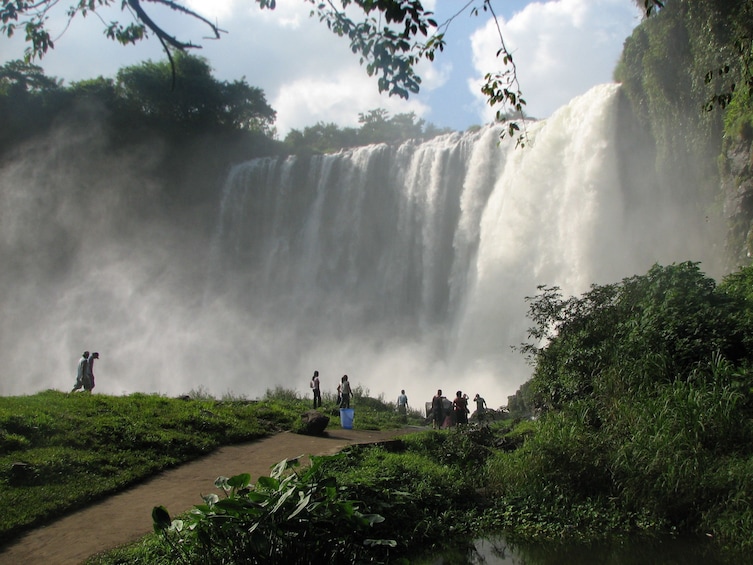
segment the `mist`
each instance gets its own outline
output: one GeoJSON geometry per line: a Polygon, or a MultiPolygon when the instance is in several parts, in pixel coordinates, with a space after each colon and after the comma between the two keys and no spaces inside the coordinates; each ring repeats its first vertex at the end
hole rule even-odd
{"type": "Polygon", "coordinates": [[[0,323],[0,358],[5,369],[0,394],[15,395],[73,388],[77,360],[84,350],[98,351],[95,394],[157,393],[174,396],[194,391],[254,398],[279,385],[308,395],[308,379],[318,369],[324,392],[333,392],[341,375],[348,374],[352,383],[391,402],[405,388],[411,406],[421,407],[439,387],[450,397],[458,390],[484,396],[491,407],[503,406],[532,371],[513,347],[527,340],[526,300],[542,284],[560,286],[565,297],[585,292],[592,283],[604,284],[647,271],[653,264],[697,260],[710,275],[719,275],[716,248],[724,233],[711,223],[698,224],[695,211],[700,203],[687,202],[680,187],[657,186],[652,155],[626,125],[617,85],[603,85],[576,99],[544,121],[528,124],[529,146],[519,150],[494,127],[394,147],[374,146],[307,158],[271,158],[236,164],[199,210],[166,205],[155,169],[165,148],[155,139],[126,154],[112,152],[96,119],[57,124],[51,135],[20,147],[0,166],[0,250],[3,317],[0,323]]]}

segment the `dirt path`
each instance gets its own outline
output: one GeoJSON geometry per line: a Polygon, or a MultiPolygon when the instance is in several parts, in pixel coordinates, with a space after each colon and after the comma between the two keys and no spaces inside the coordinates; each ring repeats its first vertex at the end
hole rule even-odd
{"type": "Polygon", "coordinates": [[[347,445],[385,441],[413,430],[372,431],[336,429],[328,431],[328,437],[313,437],[286,432],[247,444],[225,447],[201,459],[162,473],[146,482],[58,520],[44,527],[28,532],[0,552],[0,565],[76,565],[93,555],[135,540],[152,531],[151,514],[153,506],[164,505],[173,517],[201,502],[201,495],[215,491],[214,481],[219,475],[230,476],[246,472],[251,474],[253,480],[262,475],[268,475],[272,466],[282,460],[301,456],[335,454],[347,445]]]}

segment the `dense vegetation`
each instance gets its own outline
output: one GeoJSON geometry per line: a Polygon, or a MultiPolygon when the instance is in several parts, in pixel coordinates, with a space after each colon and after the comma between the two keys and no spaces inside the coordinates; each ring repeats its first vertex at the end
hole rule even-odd
{"type": "Polygon", "coordinates": [[[324,153],[344,148],[381,143],[394,143],[412,139],[427,139],[452,131],[446,128],[441,129],[416,117],[413,113],[390,115],[383,109],[374,109],[365,114],[358,114],[359,128],[340,127],[333,123],[328,124],[322,123],[306,127],[301,131],[293,129],[286,136],[284,142],[289,149],[296,152],[309,151],[324,153]]]}
{"type": "Polygon", "coordinates": [[[581,297],[563,300],[555,288],[546,288],[529,303],[535,342],[524,347],[536,366],[526,392],[527,404],[540,415],[534,435],[515,453],[495,456],[489,467],[489,480],[512,506],[537,506],[574,520],[583,508],[595,508],[608,525],[613,510],[634,527],[712,535],[717,540],[750,547],[753,529],[752,489],[753,446],[753,268],[730,274],[719,286],[700,271],[697,264],[689,262],[665,267],[655,266],[645,275],[628,278],[616,284],[596,286],[581,297]]]}
{"type": "Polygon", "coordinates": [[[0,110],[7,119],[0,138],[0,151],[6,151],[33,136],[46,133],[56,121],[75,118],[82,107],[97,109],[101,119],[108,124],[117,147],[156,133],[176,144],[186,137],[242,132],[248,143],[259,143],[269,137],[276,114],[268,104],[262,91],[247,84],[245,80],[229,82],[215,80],[207,62],[201,58],[180,54],[175,57],[176,76],[172,77],[170,65],[165,61],[157,63],[149,62],[120,69],[115,79],[101,77],[73,83],[66,88],[56,79],[45,76],[40,67],[19,61],[7,62],[0,70],[0,110]]]}

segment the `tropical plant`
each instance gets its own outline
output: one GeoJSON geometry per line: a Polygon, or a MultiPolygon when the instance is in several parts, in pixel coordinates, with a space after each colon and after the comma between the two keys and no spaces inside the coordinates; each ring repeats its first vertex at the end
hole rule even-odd
{"type": "Polygon", "coordinates": [[[155,507],[152,513],[155,531],[161,534],[171,550],[168,562],[241,563],[275,564],[325,562],[346,564],[384,559],[396,544],[393,540],[378,539],[377,525],[385,520],[381,515],[365,512],[362,503],[344,497],[335,477],[323,472],[322,458],[313,457],[310,465],[297,472],[298,462],[285,460],[277,464],[268,477],[260,477],[253,486],[248,474],[217,478],[215,485],[224,495],[210,494],[203,497],[204,503],[197,506],[182,519],[172,520],[164,506],[155,507]]]}

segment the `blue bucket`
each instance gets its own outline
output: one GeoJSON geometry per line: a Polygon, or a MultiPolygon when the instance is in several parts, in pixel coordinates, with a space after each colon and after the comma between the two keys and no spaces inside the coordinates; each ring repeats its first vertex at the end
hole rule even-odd
{"type": "Polygon", "coordinates": [[[341,424],[342,428],[347,429],[352,429],[353,427],[354,413],[354,409],[350,408],[341,408],[340,411],[340,416],[341,424]]]}

